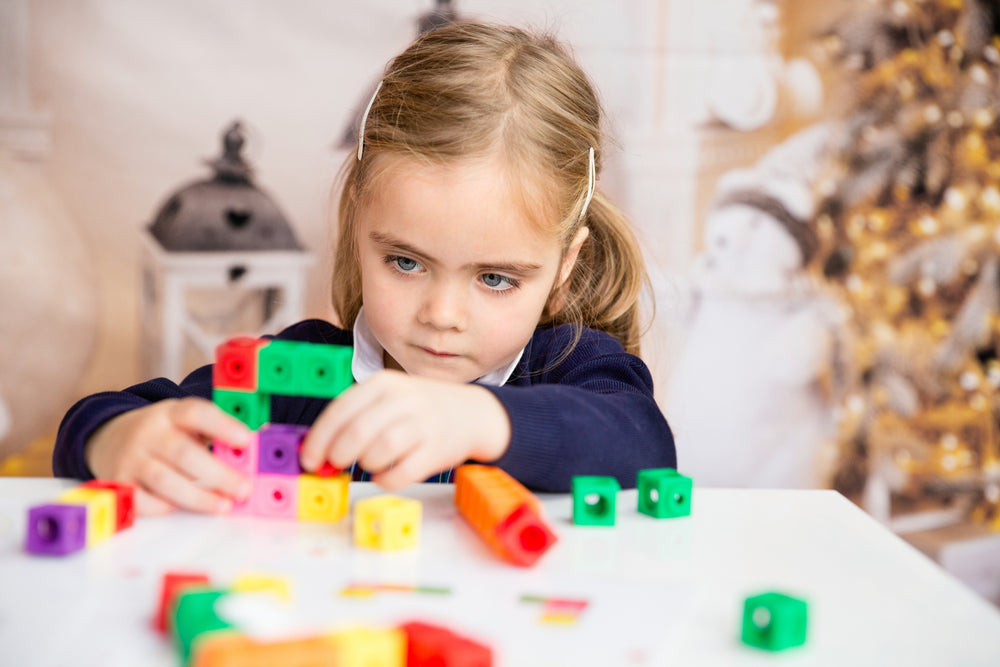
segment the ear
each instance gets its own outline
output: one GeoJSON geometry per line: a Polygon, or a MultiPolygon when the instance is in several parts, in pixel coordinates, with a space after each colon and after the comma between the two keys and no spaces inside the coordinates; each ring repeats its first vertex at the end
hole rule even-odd
{"type": "Polygon", "coordinates": [[[546,310],[550,314],[559,312],[564,307],[569,280],[581,249],[584,243],[589,236],[589,228],[585,226],[580,228],[564,254],[558,275],[553,287],[546,310]]]}

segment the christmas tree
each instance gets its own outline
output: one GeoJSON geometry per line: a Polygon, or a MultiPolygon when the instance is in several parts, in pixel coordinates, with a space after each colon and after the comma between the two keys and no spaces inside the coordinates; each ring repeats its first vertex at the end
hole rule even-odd
{"type": "Polygon", "coordinates": [[[822,202],[816,224],[826,244],[821,269],[849,309],[853,336],[850,374],[854,386],[844,406],[840,441],[841,463],[833,485],[855,499],[874,474],[889,482],[895,500],[912,507],[964,499],[974,519],[1000,530],[1000,200],[1000,4],[997,0],[865,0],[851,4],[850,11],[821,38],[851,92],[827,172],[818,185],[822,202]]]}

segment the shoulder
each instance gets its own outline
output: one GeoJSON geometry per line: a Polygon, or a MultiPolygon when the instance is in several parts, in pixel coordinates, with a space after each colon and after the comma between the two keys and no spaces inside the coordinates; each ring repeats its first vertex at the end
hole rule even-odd
{"type": "Polygon", "coordinates": [[[627,353],[619,341],[606,332],[575,325],[564,324],[554,327],[537,329],[526,347],[521,366],[522,370],[528,374],[535,375],[539,373],[561,375],[597,360],[619,364],[630,364],[633,360],[641,365],[641,360],[627,353]]]}
{"type": "Polygon", "coordinates": [[[353,336],[352,332],[340,328],[327,321],[319,319],[308,319],[289,326],[272,338],[280,340],[296,341],[350,346],[353,345],[353,336]]]}

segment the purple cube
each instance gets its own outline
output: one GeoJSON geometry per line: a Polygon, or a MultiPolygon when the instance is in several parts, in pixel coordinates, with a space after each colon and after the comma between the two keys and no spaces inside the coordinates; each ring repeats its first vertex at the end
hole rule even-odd
{"type": "Polygon", "coordinates": [[[299,461],[299,447],[308,430],[307,426],[287,424],[268,424],[259,431],[258,462],[258,472],[262,474],[289,475],[297,475],[302,471],[299,461]]]}
{"type": "Polygon", "coordinates": [[[47,504],[29,508],[25,550],[30,553],[41,555],[64,555],[84,549],[86,545],[86,506],[67,504],[47,504]]]}

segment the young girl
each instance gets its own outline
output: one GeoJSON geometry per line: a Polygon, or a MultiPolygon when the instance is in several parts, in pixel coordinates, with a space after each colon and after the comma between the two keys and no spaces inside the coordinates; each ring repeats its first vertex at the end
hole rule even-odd
{"type": "MultiPolygon", "coordinates": [[[[273,396],[271,420],[312,426],[300,456],[307,471],[327,461],[391,490],[417,481],[449,481],[452,467],[471,460],[500,466],[531,489],[569,492],[573,475],[613,475],[625,487],[633,487],[638,469],[676,466],[673,436],[653,397],[651,374],[639,358],[638,296],[645,278],[640,251],[623,215],[594,187],[601,158],[600,108],[587,77],[554,39],[506,27],[460,24],[426,34],[391,62],[362,122],[358,150],[346,166],[339,208],[339,236],[333,271],[333,303],[342,328],[320,320],[304,321],[281,332],[276,339],[353,345],[354,385],[335,400],[273,396]]],[[[220,513],[249,494],[249,481],[215,461],[205,444],[217,438],[241,446],[251,437],[246,428],[211,403],[211,366],[204,366],[177,385],[163,378],[82,399],[62,420],[54,454],[55,475],[132,480],[140,486],[140,512],[157,513],[176,507],[220,513]]]]}

